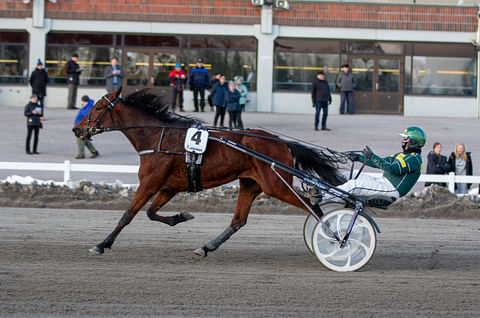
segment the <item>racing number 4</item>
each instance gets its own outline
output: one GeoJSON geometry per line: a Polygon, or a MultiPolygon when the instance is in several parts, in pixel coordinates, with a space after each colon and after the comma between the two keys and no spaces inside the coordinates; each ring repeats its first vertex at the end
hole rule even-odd
{"type": "Polygon", "coordinates": [[[196,131],[198,132],[195,132],[191,138],[191,141],[195,142],[196,145],[199,145],[200,144],[202,140],[201,141],[202,132],[200,131],[196,131]]]}

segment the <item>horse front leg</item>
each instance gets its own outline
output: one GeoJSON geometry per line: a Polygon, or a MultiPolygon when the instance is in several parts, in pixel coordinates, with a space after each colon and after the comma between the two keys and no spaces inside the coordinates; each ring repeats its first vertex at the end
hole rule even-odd
{"type": "Polygon", "coordinates": [[[184,212],[171,216],[166,217],[157,214],[156,212],[170,200],[174,197],[176,193],[170,193],[162,191],[159,191],[155,197],[151,205],[147,211],[147,215],[150,220],[155,221],[161,222],[167,224],[171,226],[175,226],[176,224],[190,220],[194,218],[194,216],[188,212],[184,212]]]}
{"type": "Polygon", "coordinates": [[[240,187],[236,210],[230,225],[219,235],[215,238],[205,243],[203,247],[197,249],[193,252],[200,256],[206,257],[209,252],[214,251],[227,240],[237,231],[246,224],[249,212],[252,204],[255,199],[262,191],[260,185],[255,181],[251,179],[240,179],[240,187]]]}
{"type": "Polygon", "coordinates": [[[115,228],[101,243],[90,249],[90,252],[97,254],[103,254],[105,248],[111,248],[116,238],[125,226],[128,225],[138,212],[146,203],[151,197],[154,193],[146,186],[142,186],[141,183],[129,207],[123,215],[115,228]]]}

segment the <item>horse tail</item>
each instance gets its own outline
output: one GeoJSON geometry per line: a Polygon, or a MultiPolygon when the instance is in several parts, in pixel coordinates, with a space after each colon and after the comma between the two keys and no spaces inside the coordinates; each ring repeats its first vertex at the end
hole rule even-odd
{"type": "Polygon", "coordinates": [[[317,175],[319,178],[328,183],[335,186],[342,184],[346,181],[339,172],[339,164],[341,161],[333,154],[329,154],[325,151],[321,151],[314,149],[308,147],[296,142],[289,142],[288,146],[295,160],[295,168],[308,172],[308,173],[317,175]]]}

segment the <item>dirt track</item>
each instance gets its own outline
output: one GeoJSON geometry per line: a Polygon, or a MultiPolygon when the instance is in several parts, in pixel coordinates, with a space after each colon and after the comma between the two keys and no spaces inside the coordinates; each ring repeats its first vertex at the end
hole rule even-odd
{"type": "Polygon", "coordinates": [[[205,259],[194,257],[193,250],[223,230],[229,222],[231,214],[196,213],[196,219],[173,228],[149,221],[142,211],[120,236],[113,248],[101,256],[90,254],[88,249],[102,240],[111,230],[121,215],[119,211],[95,211],[11,208],[0,208],[0,317],[144,317],[148,316],[271,317],[478,317],[480,313],[479,293],[480,289],[480,220],[459,220],[375,218],[383,231],[378,236],[377,250],[371,262],[358,273],[337,273],[326,270],[306,249],[302,237],[303,216],[262,215],[252,214],[247,225],[222,247],[205,259]]]}

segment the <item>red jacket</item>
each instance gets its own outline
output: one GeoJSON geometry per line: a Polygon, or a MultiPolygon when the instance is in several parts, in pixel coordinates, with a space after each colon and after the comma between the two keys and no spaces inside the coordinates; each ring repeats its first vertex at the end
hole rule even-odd
{"type": "Polygon", "coordinates": [[[169,75],[170,85],[175,88],[179,91],[183,91],[185,89],[185,85],[187,78],[187,74],[182,70],[178,71],[174,68],[170,73],[169,75]]]}

